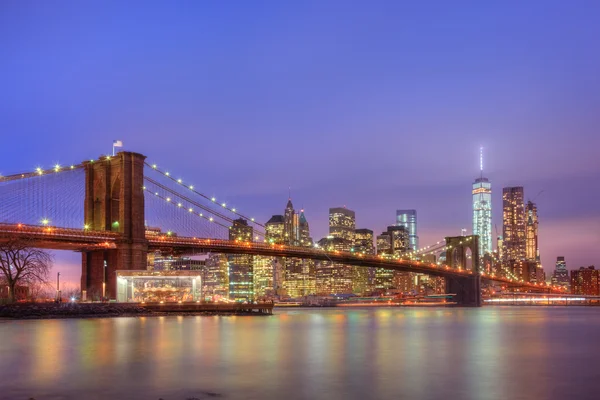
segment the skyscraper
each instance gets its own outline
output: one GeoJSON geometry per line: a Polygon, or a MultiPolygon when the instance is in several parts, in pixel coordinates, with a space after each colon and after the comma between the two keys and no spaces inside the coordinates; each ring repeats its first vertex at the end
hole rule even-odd
{"type": "Polygon", "coordinates": [[[355,227],[356,223],[355,216],[355,212],[344,207],[329,208],[329,231],[330,235],[336,238],[342,238],[350,241],[354,240],[355,227]]]}
{"type": "MultiPolygon", "coordinates": [[[[353,267],[335,262],[327,261],[318,261],[316,269],[316,291],[318,295],[341,294],[347,294],[352,293],[353,285],[352,286],[353,271],[353,267]]],[[[319,247],[328,251],[336,250],[345,252],[350,250],[352,246],[352,241],[339,237],[329,236],[318,241],[319,247]]]]}
{"type": "Polygon", "coordinates": [[[555,268],[554,272],[552,276],[552,284],[559,285],[565,288],[568,288],[570,283],[569,274],[565,260],[564,256],[558,256],[557,259],[555,268]]]}
{"type": "Polygon", "coordinates": [[[582,267],[578,270],[571,270],[571,294],[596,296],[600,294],[600,270],[595,270],[595,266],[590,266],[586,268],[582,267]]]}
{"type": "Polygon", "coordinates": [[[526,227],[524,201],[524,194],[523,187],[505,187],[503,190],[503,249],[502,253],[504,262],[513,261],[520,261],[526,259],[526,227]]]}
{"type": "MultiPolygon", "coordinates": [[[[303,209],[297,214],[294,208],[291,199],[289,197],[283,216],[273,216],[266,226],[267,235],[267,239],[274,243],[281,243],[293,246],[302,246],[307,247],[312,246],[312,239],[310,235],[309,225],[303,209]],[[282,235],[278,234],[282,231],[282,235]]],[[[282,286],[284,290],[283,294],[294,298],[315,293],[314,261],[310,260],[303,260],[296,258],[277,258],[283,267],[283,275],[282,286]]],[[[273,282],[279,282],[275,278],[273,282]]]]}
{"type": "MultiPolygon", "coordinates": [[[[229,275],[229,295],[230,299],[238,301],[251,301],[254,299],[253,276],[253,255],[232,254],[234,255],[228,255],[229,275]]],[[[248,225],[248,221],[242,218],[233,221],[233,225],[229,231],[229,240],[235,240],[252,241],[253,233],[253,227],[248,225]]]]}
{"type": "Polygon", "coordinates": [[[273,215],[265,225],[265,240],[269,243],[281,244],[285,243],[285,220],[283,215],[273,215]]]}
{"type": "Polygon", "coordinates": [[[373,231],[369,229],[355,229],[355,235],[354,248],[355,252],[371,255],[375,253],[374,248],[375,250],[373,241],[374,237],[373,231]]]}
{"type": "Polygon", "coordinates": [[[295,245],[296,240],[297,236],[298,218],[297,214],[296,214],[291,201],[291,198],[289,198],[284,212],[284,239],[285,243],[291,245],[295,245]]]}
{"type": "MultiPolygon", "coordinates": [[[[369,268],[354,266],[353,269],[353,293],[362,295],[373,291],[375,278],[375,268],[369,268]]],[[[355,229],[355,238],[353,248],[354,252],[369,255],[373,255],[375,251],[373,240],[374,238],[373,231],[368,229],[355,229]]]]}
{"type": "Polygon", "coordinates": [[[299,241],[298,246],[312,246],[312,239],[310,235],[309,225],[305,215],[303,209],[301,209],[298,219],[298,237],[299,241]]]}
{"type": "Polygon", "coordinates": [[[396,225],[405,227],[408,232],[409,242],[409,246],[410,250],[415,251],[418,249],[417,221],[417,214],[416,210],[396,210],[396,225]]]}
{"type": "Polygon", "coordinates": [[[528,201],[525,210],[527,220],[526,225],[526,259],[532,261],[539,261],[538,232],[538,220],[537,207],[535,203],[528,201]]]}
{"type": "Polygon", "coordinates": [[[483,153],[481,148],[480,157],[480,177],[476,178],[472,186],[472,198],[473,214],[472,227],[473,235],[479,235],[479,253],[482,259],[486,253],[492,253],[493,249],[492,242],[492,197],[491,182],[483,176],[483,153]]]}

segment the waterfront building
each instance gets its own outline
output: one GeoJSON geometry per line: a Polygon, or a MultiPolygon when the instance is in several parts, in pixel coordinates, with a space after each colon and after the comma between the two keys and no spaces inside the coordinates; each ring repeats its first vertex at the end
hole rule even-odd
{"type": "Polygon", "coordinates": [[[260,256],[253,256],[253,282],[254,294],[256,299],[263,299],[272,298],[275,296],[276,278],[276,273],[274,270],[274,257],[260,256]]]}
{"type": "Polygon", "coordinates": [[[205,270],[203,276],[203,293],[208,300],[216,300],[222,297],[227,299],[229,296],[229,276],[228,259],[225,254],[211,253],[206,260],[205,265],[205,270]]]}
{"type": "Polygon", "coordinates": [[[586,268],[582,267],[577,270],[571,270],[571,294],[586,295],[595,296],[600,295],[600,270],[596,270],[594,266],[590,266],[586,268]]]}
{"type": "Polygon", "coordinates": [[[552,276],[551,281],[553,285],[558,285],[564,288],[569,288],[570,284],[569,274],[565,260],[564,256],[558,256],[557,259],[555,269],[552,276]]]}
{"type": "MultiPolygon", "coordinates": [[[[376,269],[374,268],[356,267],[355,265],[353,275],[353,293],[358,294],[366,294],[372,292],[375,287],[375,283],[376,269]]],[[[355,253],[359,253],[367,255],[375,255],[374,236],[373,231],[369,229],[356,229],[355,231],[353,248],[355,253]]]]}
{"type": "Polygon", "coordinates": [[[418,249],[417,219],[417,211],[413,209],[411,210],[396,210],[396,225],[405,227],[408,233],[409,241],[409,246],[410,250],[415,251],[418,249]]]}
{"type": "Polygon", "coordinates": [[[206,265],[206,260],[193,259],[189,257],[179,257],[174,261],[172,262],[170,270],[195,271],[200,271],[204,273],[206,265]]]}
{"type": "Polygon", "coordinates": [[[341,238],[351,242],[354,240],[355,226],[356,228],[355,212],[344,207],[329,208],[329,234],[335,238],[341,238]]]}
{"type": "MultiPolygon", "coordinates": [[[[244,254],[228,255],[229,277],[229,295],[230,299],[238,301],[251,301],[254,299],[253,256],[244,254]]],[[[240,218],[233,221],[233,225],[229,231],[229,240],[248,241],[252,241],[253,233],[253,227],[248,225],[247,220],[240,218]]]]}
{"type": "Polygon", "coordinates": [[[523,187],[505,187],[503,190],[503,248],[502,253],[504,262],[513,261],[520,261],[526,259],[526,226],[524,202],[524,194],[523,187]]]}
{"type": "MultiPolygon", "coordinates": [[[[317,295],[346,294],[352,293],[352,289],[353,267],[329,261],[318,261],[316,268],[316,289],[317,295]]],[[[327,251],[331,251],[336,250],[345,252],[350,250],[352,246],[352,241],[340,237],[329,236],[318,241],[318,246],[327,251]]]]}
{"type": "Polygon", "coordinates": [[[169,254],[164,254],[160,251],[156,251],[154,252],[148,252],[147,259],[147,269],[151,271],[166,271],[171,270],[172,265],[178,258],[173,256],[169,254]]]}

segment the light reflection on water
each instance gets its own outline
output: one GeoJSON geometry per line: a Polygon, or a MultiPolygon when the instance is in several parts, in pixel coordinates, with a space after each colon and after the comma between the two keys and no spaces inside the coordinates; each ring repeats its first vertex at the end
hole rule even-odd
{"type": "Polygon", "coordinates": [[[270,317],[178,317],[19,321],[0,321],[0,399],[108,399],[112,398],[181,400],[191,398],[208,398],[217,393],[228,399],[444,399],[596,399],[600,360],[600,308],[499,307],[476,309],[416,309],[394,308],[366,309],[304,309],[282,310],[270,317]]]}

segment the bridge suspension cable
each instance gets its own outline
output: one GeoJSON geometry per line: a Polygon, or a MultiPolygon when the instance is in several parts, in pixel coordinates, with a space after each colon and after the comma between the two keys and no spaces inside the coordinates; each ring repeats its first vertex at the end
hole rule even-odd
{"type": "Polygon", "coordinates": [[[205,215],[196,211],[192,208],[184,208],[183,203],[173,202],[171,198],[163,196],[157,192],[153,192],[145,186],[144,188],[145,191],[173,206],[185,210],[189,213],[204,219],[208,221],[216,224],[226,229],[230,229],[230,226],[225,225],[218,221],[215,221],[214,218],[205,215]]]}
{"type": "Polygon", "coordinates": [[[53,167],[49,169],[44,169],[40,167],[33,171],[25,172],[14,174],[4,176],[0,175],[0,182],[6,182],[29,178],[42,176],[80,169],[84,167],[84,163],[77,164],[73,164],[68,166],[62,166],[59,164],[57,164],[53,167]]]}
{"type": "MultiPolygon", "coordinates": [[[[155,186],[176,197],[196,207],[216,216],[217,217],[233,225],[233,219],[225,215],[206,206],[201,204],[186,196],[164,185],[149,177],[145,176],[144,180],[155,186]]],[[[264,237],[264,233],[255,229],[255,233],[260,236],[264,237]]],[[[204,218],[211,222],[215,222],[212,217],[206,217],[204,218]]],[[[220,225],[225,227],[229,229],[230,226],[228,226],[218,223],[220,225]]],[[[170,202],[170,198],[165,198],[166,202],[170,202]]],[[[199,216],[204,217],[204,216],[200,214],[199,216]]],[[[157,196],[158,194],[156,191],[155,193],[157,196]]],[[[181,203],[173,204],[177,205],[181,203]]],[[[151,191],[147,190],[148,191],[152,193],[151,191]]],[[[179,206],[180,208],[183,206],[179,206]]]]}
{"type": "Polygon", "coordinates": [[[67,228],[84,228],[84,220],[83,201],[85,190],[83,164],[79,164],[65,167],[58,165],[51,169],[38,168],[36,171],[5,176],[0,179],[0,222],[9,223],[18,223],[42,226],[48,225],[59,226],[67,228]]]}
{"type": "Polygon", "coordinates": [[[232,213],[249,221],[255,225],[265,228],[263,224],[256,222],[253,217],[249,217],[239,212],[236,208],[230,207],[225,203],[219,204],[216,198],[208,196],[196,190],[193,185],[189,185],[185,183],[183,183],[182,179],[174,179],[169,172],[161,170],[156,164],[151,164],[145,161],[145,165],[167,178],[179,185],[185,188],[207,200],[216,205],[232,213]]]}

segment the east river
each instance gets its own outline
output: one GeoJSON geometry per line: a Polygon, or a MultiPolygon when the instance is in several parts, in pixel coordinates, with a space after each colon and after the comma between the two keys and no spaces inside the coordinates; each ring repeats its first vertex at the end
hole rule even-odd
{"type": "Polygon", "coordinates": [[[277,309],[274,316],[252,317],[165,317],[0,321],[0,399],[124,399],[175,400],[220,398],[227,399],[475,399],[600,399],[600,307],[485,307],[479,309],[422,308],[330,309],[277,309]]]}

